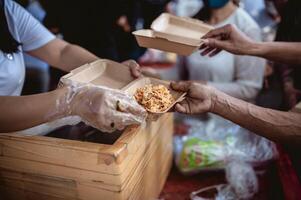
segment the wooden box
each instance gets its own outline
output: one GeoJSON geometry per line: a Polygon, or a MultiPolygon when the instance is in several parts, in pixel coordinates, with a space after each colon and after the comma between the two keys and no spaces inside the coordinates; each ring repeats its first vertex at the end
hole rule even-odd
{"type": "Polygon", "coordinates": [[[18,200],[63,199],[94,200],[105,199],[105,200],[124,199],[155,199],[159,194],[168,175],[172,160],[172,144],[173,118],[172,114],[164,114],[155,122],[148,122],[145,128],[137,127],[128,127],[113,145],[100,144],[46,137],[47,136],[23,136],[16,134],[0,134],[0,188],[1,200],[18,199],[18,200]]]}
{"type": "MultiPolygon", "coordinates": [[[[40,136],[26,136],[18,134],[0,134],[0,186],[2,199],[32,200],[51,199],[105,200],[138,199],[152,199],[158,196],[168,174],[172,160],[172,147],[173,115],[168,113],[164,114],[160,113],[160,118],[155,122],[149,122],[141,127],[136,126],[128,127],[112,145],[77,141],[40,136]]],[[[98,61],[79,67],[62,78],[62,82],[75,81],[79,84],[91,84],[109,87],[126,91],[133,91],[133,88],[147,84],[148,78],[134,80],[131,76],[129,68],[117,63],[106,60],[98,60],[98,61]]],[[[183,94],[175,94],[175,99],[179,99],[183,94]]]]}

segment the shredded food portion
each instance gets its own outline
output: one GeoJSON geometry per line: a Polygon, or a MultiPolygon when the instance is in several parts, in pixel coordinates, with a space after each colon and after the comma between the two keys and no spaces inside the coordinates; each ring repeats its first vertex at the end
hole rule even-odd
{"type": "Polygon", "coordinates": [[[163,85],[154,85],[151,84],[147,85],[142,88],[137,89],[137,90],[134,96],[137,102],[141,105],[147,110],[153,113],[166,111],[166,110],[174,101],[174,99],[170,92],[168,88],[163,85]]]}

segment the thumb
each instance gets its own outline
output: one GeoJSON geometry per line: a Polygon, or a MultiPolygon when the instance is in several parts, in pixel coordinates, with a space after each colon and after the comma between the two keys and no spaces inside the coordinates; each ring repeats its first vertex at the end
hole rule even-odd
{"type": "Polygon", "coordinates": [[[121,63],[129,67],[131,72],[135,79],[136,78],[137,78],[141,76],[141,69],[139,64],[134,60],[127,60],[121,63]]]}
{"type": "Polygon", "coordinates": [[[191,84],[190,83],[190,82],[185,81],[182,81],[178,82],[172,82],[171,84],[171,88],[177,91],[184,92],[190,91],[189,90],[191,84]]]}
{"type": "Polygon", "coordinates": [[[182,104],[178,103],[175,105],[175,110],[180,113],[187,114],[188,114],[189,107],[188,106],[186,103],[180,103],[182,104]]]}

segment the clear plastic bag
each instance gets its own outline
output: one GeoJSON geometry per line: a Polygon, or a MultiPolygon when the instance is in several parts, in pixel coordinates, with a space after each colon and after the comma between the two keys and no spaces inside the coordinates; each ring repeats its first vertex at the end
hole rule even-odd
{"type": "MultiPolygon", "coordinates": [[[[185,123],[189,125],[190,127],[188,135],[179,137],[178,135],[174,140],[176,164],[180,171],[186,174],[190,174],[197,173],[201,171],[216,170],[225,170],[227,179],[229,184],[221,189],[217,189],[218,193],[214,199],[233,199],[233,196],[237,196],[240,199],[249,199],[257,192],[258,188],[256,174],[253,167],[263,164],[272,160],[277,156],[277,152],[274,143],[264,138],[252,133],[245,129],[235,124],[220,117],[213,115],[210,120],[205,122],[197,119],[186,119],[185,123]]],[[[198,199],[196,195],[195,197],[190,199],[198,199]]]]}

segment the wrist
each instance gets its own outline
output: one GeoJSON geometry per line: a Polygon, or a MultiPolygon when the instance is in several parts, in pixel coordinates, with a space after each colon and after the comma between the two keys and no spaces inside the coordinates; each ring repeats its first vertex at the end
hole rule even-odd
{"type": "Polygon", "coordinates": [[[45,120],[50,121],[56,120],[59,119],[66,117],[70,115],[69,109],[67,101],[68,89],[67,87],[62,87],[50,92],[51,96],[49,96],[49,102],[51,102],[48,107],[48,110],[46,111],[45,120]]]}
{"type": "Polygon", "coordinates": [[[215,88],[211,95],[211,105],[210,112],[214,113],[215,114],[221,114],[222,111],[225,106],[223,103],[223,101],[224,103],[227,95],[221,92],[216,89],[215,88]]]}
{"type": "Polygon", "coordinates": [[[263,44],[263,42],[253,42],[250,44],[250,48],[247,48],[246,51],[246,55],[248,55],[260,57],[264,55],[265,47],[263,44]]]}
{"type": "Polygon", "coordinates": [[[219,91],[215,88],[211,86],[208,86],[210,91],[209,92],[210,96],[210,100],[211,104],[209,109],[209,113],[210,112],[214,113],[216,109],[216,105],[219,94],[218,93],[219,91]]]}
{"type": "Polygon", "coordinates": [[[74,93],[72,88],[68,86],[64,86],[64,87],[57,89],[58,90],[58,94],[56,106],[58,112],[60,116],[61,117],[65,117],[69,116],[73,114],[72,112],[71,105],[71,101],[74,95],[72,94],[74,93]]]}

